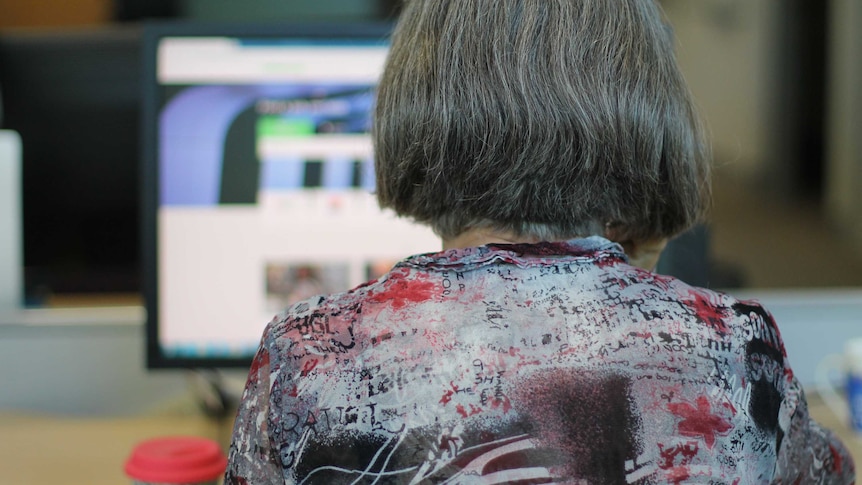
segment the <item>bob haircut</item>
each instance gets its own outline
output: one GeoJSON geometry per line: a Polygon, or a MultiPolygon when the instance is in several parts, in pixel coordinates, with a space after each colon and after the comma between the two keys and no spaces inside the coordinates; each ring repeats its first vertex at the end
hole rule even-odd
{"type": "Polygon", "coordinates": [[[673,37],[658,6],[651,0],[408,0],[393,34],[391,50],[379,86],[373,124],[378,202],[383,207],[428,225],[442,238],[452,238],[473,227],[493,228],[546,241],[613,232],[617,240],[647,240],[675,235],[701,220],[709,200],[709,153],[699,120],[675,58],[673,37]]]}

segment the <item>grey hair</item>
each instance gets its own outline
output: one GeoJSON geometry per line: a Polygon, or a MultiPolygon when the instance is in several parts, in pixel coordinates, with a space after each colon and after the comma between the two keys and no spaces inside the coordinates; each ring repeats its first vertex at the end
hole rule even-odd
{"type": "Polygon", "coordinates": [[[702,219],[709,200],[709,151],[693,102],[675,59],[673,38],[654,0],[408,0],[392,38],[392,46],[379,87],[373,124],[378,202],[382,206],[430,226],[440,237],[453,238],[470,228],[484,227],[549,241],[605,233],[611,227],[619,240],[671,237],[702,219]]]}

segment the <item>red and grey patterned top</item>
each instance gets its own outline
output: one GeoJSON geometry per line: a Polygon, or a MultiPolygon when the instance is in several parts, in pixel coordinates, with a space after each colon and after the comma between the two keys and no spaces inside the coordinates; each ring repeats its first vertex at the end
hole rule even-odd
{"type": "Polygon", "coordinates": [[[780,336],[771,316],[760,306],[630,266],[618,245],[598,237],[531,245],[495,245],[416,256],[403,260],[386,276],[345,293],[309,299],[286,310],[267,326],[237,414],[226,484],[305,483],[597,484],[708,483],[853,483],[855,466],[843,445],[809,418],[805,397],[789,366],[780,336]]]}

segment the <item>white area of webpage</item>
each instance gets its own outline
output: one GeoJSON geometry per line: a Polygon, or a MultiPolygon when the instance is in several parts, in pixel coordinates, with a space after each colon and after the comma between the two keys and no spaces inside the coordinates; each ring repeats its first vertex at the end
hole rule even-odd
{"type": "Polygon", "coordinates": [[[263,328],[278,311],[268,306],[266,271],[269,264],[297,264],[344,265],[349,273],[349,288],[366,281],[368,264],[378,261],[396,261],[413,254],[440,250],[440,241],[430,230],[376,209],[372,195],[358,191],[344,196],[342,205],[334,208],[325,202],[339,196],[338,192],[306,191],[290,193],[264,193],[261,206],[200,208],[177,207],[161,208],[159,215],[160,250],[159,255],[159,312],[161,344],[169,346],[192,346],[214,342],[233,349],[258,343],[263,328]]]}
{"type": "Polygon", "coordinates": [[[388,49],[383,46],[335,46],[317,45],[309,46],[284,44],[245,46],[236,39],[214,37],[210,38],[195,38],[169,37],[161,40],[158,48],[157,65],[157,80],[163,84],[195,84],[244,83],[251,84],[285,82],[303,82],[376,83],[383,68],[388,49]]]}
{"type": "Polygon", "coordinates": [[[371,138],[365,134],[340,134],[336,135],[319,134],[312,136],[296,136],[268,137],[260,139],[257,144],[258,157],[269,162],[287,157],[302,157],[306,159],[314,159],[318,158],[325,159],[335,156],[350,156],[361,159],[371,157],[373,150],[371,138]]]}

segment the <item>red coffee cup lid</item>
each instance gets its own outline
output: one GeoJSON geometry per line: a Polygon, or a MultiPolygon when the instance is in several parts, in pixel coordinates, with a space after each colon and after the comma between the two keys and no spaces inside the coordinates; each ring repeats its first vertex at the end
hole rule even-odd
{"type": "Polygon", "coordinates": [[[227,461],[218,444],[211,440],[198,437],[175,436],[177,437],[164,437],[147,440],[140,443],[135,447],[125,465],[125,471],[128,476],[139,481],[180,484],[211,481],[220,478],[226,469],[227,461]]]}

